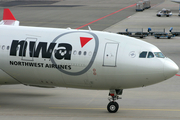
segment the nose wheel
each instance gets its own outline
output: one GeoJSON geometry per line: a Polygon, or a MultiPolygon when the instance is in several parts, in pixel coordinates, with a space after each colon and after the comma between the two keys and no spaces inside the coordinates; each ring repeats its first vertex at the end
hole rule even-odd
{"type": "Polygon", "coordinates": [[[110,102],[109,103],[107,106],[107,108],[108,112],[112,113],[116,113],[118,111],[119,107],[119,104],[115,101],[122,98],[117,95],[122,95],[122,91],[124,90],[120,89],[117,89],[119,90],[110,90],[109,95],[111,97],[108,98],[110,102]]]}
{"type": "Polygon", "coordinates": [[[110,102],[109,103],[107,106],[107,110],[111,113],[116,113],[117,112],[119,108],[119,104],[116,102],[112,102],[114,101],[110,102]]]}

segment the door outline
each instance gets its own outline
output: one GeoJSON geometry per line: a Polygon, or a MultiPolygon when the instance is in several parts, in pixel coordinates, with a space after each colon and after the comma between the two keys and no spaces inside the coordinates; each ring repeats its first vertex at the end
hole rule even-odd
{"type": "Polygon", "coordinates": [[[104,49],[103,63],[103,66],[108,67],[116,67],[117,56],[119,45],[119,43],[115,43],[109,42],[110,43],[107,42],[104,49]],[[111,65],[109,63],[109,65],[105,63],[106,61],[104,60],[108,60],[106,58],[106,54],[109,49],[108,50],[108,45],[113,45],[111,44],[117,45],[115,49],[115,53],[114,56],[115,54],[114,62],[113,63],[115,64],[111,65]]]}
{"type": "Polygon", "coordinates": [[[22,56],[21,60],[24,60],[24,61],[34,61],[34,50],[36,46],[37,38],[33,38],[33,37],[27,37],[25,40],[27,42],[27,48],[24,48],[24,45],[23,45],[23,52],[24,52],[24,49],[26,53],[26,56],[24,57],[22,56]],[[33,51],[30,51],[29,45],[30,46],[30,41],[32,41],[35,42],[34,47],[33,47],[33,51]],[[32,57],[30,57],[30,53],[29,52],[32,52],[32,57]],[[27,49],[27,50],[26,49],[27,49]],[[27,52],[28,51],[28,52],[27,52]]]}

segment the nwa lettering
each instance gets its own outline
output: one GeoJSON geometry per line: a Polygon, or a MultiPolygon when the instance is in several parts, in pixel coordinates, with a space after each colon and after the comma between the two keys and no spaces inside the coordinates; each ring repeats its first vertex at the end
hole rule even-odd
{"type": "MultiPolygon", "coordinates": [[[[33,41],[29,41],[29,56],[32,57],[38,58],[41,50],[42,57],[41,55],[41,57],[44,58],[51,58],[53,52],[55,57],[55,58],[59,60],[63,59],[66,60],[71,60],[71,56],[72,46],[70,44],[66,43],[59,43],[57,47],[57,50],[56,48],[54,52],[54,49],[57,43],[50,43],[48,47],[47,43],[48,44],[47,42],[40,42],[38,43],[33,41]],[[36,47],[36,43],[37,45],[36,47]]],[[[17,56],[18,49],[19,51],[19,56],[24,57],[25,57],[27,53],[26,51],[28,46],[28,42],[24,40],[18,41],[20,40],[13,40],[11,46],[10,52],[10,56],[17,56]]]]}

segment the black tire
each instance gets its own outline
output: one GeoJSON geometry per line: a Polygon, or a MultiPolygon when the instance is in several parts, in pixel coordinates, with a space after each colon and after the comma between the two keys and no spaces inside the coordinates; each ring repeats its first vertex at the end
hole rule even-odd
{"type": "Polygon", "coordinates": [[[169,17],[169,15],[166,15],[166,17],[169,17]]]}
{"type": "Polygon", "coordinates": [[[119,109],[119,105],[116,101],[115,103],[117,107],[117,111],[119,109]]]}
{"type": "Polygon", "coordinates": [[[107,110],[111,113],[116,113],[118,111],[119,107],[118,103],[116,102],[110,102],[107,106],[107,110]]]}
{"type": "Polygon", "coordinates": [[[168,37],[169,40],[171,37],[168,37]]]}
{"type": "Polygon", "coordinates": [[[159,39],[159,37],[156,38],[159,39]]]}

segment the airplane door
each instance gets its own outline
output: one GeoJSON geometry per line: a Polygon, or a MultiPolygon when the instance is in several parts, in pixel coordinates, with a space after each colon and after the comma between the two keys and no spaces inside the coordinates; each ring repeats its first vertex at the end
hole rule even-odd
{"type": "Polygon", "coordinates": [[[117,52],[119,44],[120,43],[106,43],[104,53],[103,66],[114,67],[116,67],[116,64],[117,52]]]}
{"type": "MultiPolygon", "coordinates": [[[[30,57],[30,52],[34,53],[34,51],[30,51],[30,49],[28,44],[26,49],[25,45],[23,45],[23,53],[25,51],[26,52],[26,56],[24,58],[22,55],[22,60],[29,61],[33,61],[34,60],[33,57],[30,57]]],[[[32,38],[28,37],[28,39],[27,37],[25,41],[29,44],[31,42],[29,41],[36,42],[37,40],[37,38],[32,38]]],[[[35,47],[35,46],[34,45],[34,47],[35,47]]],[[[34,54],[33,53],[33,55],[34,55],[34,54]]]]}

